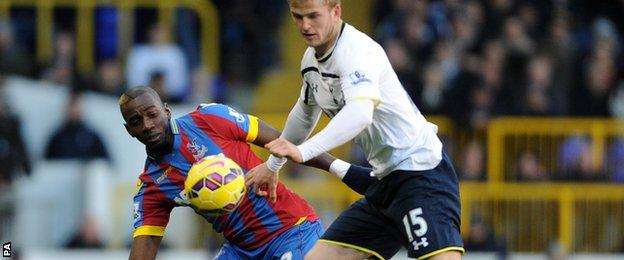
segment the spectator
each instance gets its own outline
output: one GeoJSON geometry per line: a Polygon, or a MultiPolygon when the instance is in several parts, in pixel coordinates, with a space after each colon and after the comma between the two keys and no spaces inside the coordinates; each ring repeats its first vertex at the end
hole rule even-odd
{"type": "Polygon", "coordinates": [[[544,166],[541,164],[537,154],[531,151],[524,151],[520,156],[518,161],[517,172],[517,178],[521,181],[545,181],[548,179],[548,175],[546,171],[544,166]]]}
{"type": "Polygon", "coordinates": [[[166,88],[164,91],[169,102],[177,102],[184,101],[187,97],[190,91],[190,87],[189,74],[186,60],[181,48],[171,42],[171,35],[169,30],[159,23],[150,28],[147,44],[135,46],[129,51],[126,68],[126,74],[128,87],[132,87],[141,85],[145,86],[149,84],[152,77],[157,72],[161,72],[166,88]]]}
{"type": "Polygon", "coordinates": [[[226,90],[227,86],[223,80],[222,75],[209,73],[205,68],[199,68],[194,70],[192,74],[192,94],[190,98],[189,103],[197,104],[200,103],[221,103],[225,102],[226,96],[226,90]]]}
{"type": "Polygon", "coordinates": [[[554,102],[558,99],[553,88],[552,64],[548,56],[542,55],[532,57],[527,69],[527,84],[526,84],[523,97],[518,104],[521,114],[529,115],[548,116],[554,116],[558,114],[557,108],[554,102]]]}
{"type": "Polygon", "coordinates": [[[6,100],[5,93],[4,76],[0,73],[0,165],[3,165],[0,168],[0,191],[7,191],[10,186],[12,179],[16,176],[21,173],[29,174],[31,169],[30,162],[22,138],[20,122],[17,116],[11,112],[6,100]]]}
{"type": "Polygon", "coordinates": [[[32,76],[32,68],[31,59],[21,47],[19,44],[15,44],[13,29],[9,21],[3,20],[0,19],[0,73],[7,74],[17,74],[27,76],[32,76]]]}
{"type": "Polygon", "coordinates": [[[497,259],[505,259],[507,252],[506,246],[503,239],[496,237],[490,226],[486,223],[482,217],[478,215],[474,215],[471,219],[470,228],[470,232],[468,238],[464,242],[464,247],[467,252],[497,252],[497,259]]]}
{"type": "Polygon", "coordinates": [[[65,247],[69,249],[103,249],[104,245],[100,239],[98,230],[97,223],[94,218],[89,216],[85,216],[79,228],[76,232],[66,244],[65,247]]]}
{"type": "Polygon", "coordinates": [[[162,72],[156,71],[158,72],[153,72],[150,76],[148,86],[155,90],[164,100],[170,100],[170,96],[168,94],[166,90],[167,88],[166,83],[167,85],[164,74],[162,72]]]}
{"type": "Polygon", "coordinates": [[[624,139],[619,139],[614,142],[610,145],[608,161],[609,169],[610,169],[611,179],[615,182],[624,183],[624,139]]]}
{"type": "Polygon", "coordinates": [[[560,157],[559,159],[560,171],[558,179],[572,181],[606,181],[606,175],[593,160],[592,153],[591,140],[588,138],[580,136],[574,136],[565,140],[560,147],[560,157]]]}
{"type": "Polygon", "coordinates": [[[525,25],[520,18],[512,16],[505,19],[503,27],[503,43],[508,52],[512,55],[518,55],[527,56],[532,54],[535,47],[534,43],[527,33],[525,25]]]}
{"type": "Polygon", "coordinates": [[[485,153],[483,145],[478,140],[474,139],[475,140],[470,141],[462,152],[460,159],[461,167],[458,167],[458,172],[459,170],[461,180],[476,181],[481,181],[485,180],[485,153]]]}
{"type": "Polygon", "coordinates": [[[277,39],[281,21],[283,9],[287,7],[282,0],[249,1],[245,0],[213,0],[219,11],[221,37],[220,41],[221,51],[221,74],[216,83],[227,85],[227,93],[220,93],[216,96],[225,96],[227,102],[237,107],[244,109],[251,103],[252,93],[259,80],[264,73],[279,66],[280,57],[277,39]]]}
{"type": "Polygon", "coordinates": [[[6,101],[4,85],[4,76],[0,71],[0,166],[0,197],[0,222],[3,226],[0,230],[0,240],[7,241],[15,236],[12,232],[14,213],[14,209],[16,201],[15,193],[11,185],[14,178],[21,174],[30,174],[31,167],[29,159],[26,152],[21,133],[20,123],[16,115],[11,112],[6,101]]]}
{"type": "Polygon", "coordinates": [[[108,59],[101,62],[100,63],[97,68],[96,73],[90,85],[93,86],[93,90],[111,95],[118,96],[125,90],[125,84],[123,72],[120,65],[118,61],[114,59],[108,59]]]}
{"type": "Polygon", "coordinates": [[[400,79],[404,87],[410,96],[414,100],[419,100],[420,91],[419,84],[417,79],[415,67],[413,59],[411,59],[405,46],[402,41],[395,39],[391,39],[386,41],[384,47],[388,56],[389,61],[400,79]]]}
{"type": "Polygon", "coordinates": [[[100,158],[107,159],[109,158],[107,151],[99,135],[86,125],[82,117],[81,97],[81,93],[73,92],[68,102],[65,122],[53,135],[48,144],[46,150],[45,159],[73,159],[88,160],[100,158]]]}
{"type": "Polygon", "coordinates": [[[557,113],[561,115],[569,114],[570,95],[576,57],[577,47],[572,37],[569,14],[564,10],[555,11],[555,15],[549,27],[549,33],[542,44],[542,53],[546,53],[550,55],[552,66],[552,89],[554,94],[552,102],[557,113]]]}
{"type": "Polygon", "coordinates": [[[443,74],[443,69],[440,64],[436,62],[433,62],[427,65],[426,65],[423,76],[423,83],[421,95],[419,99],[414,101],[417,105],[424,113],[431,114],[439,114],[442,112],[445,89],[443,74]]]}
{"type": "Polygon", "coordinates": [[[75,61],[76,57],[75,51],[76,53],[74,38],[72,33],[66,31],[62,31],[56,34],[54,45],[54,55],[51,61],[46,65],[41,77],[44,80],[58,84],[67,86],[71,88],[78,88],[82,86],[81,82],[81,77],[76,67],[75,61]]]}
{"type": "Polygon", "coordinates": [[[601,41],[595,48],[595,53],[588,63],[583,73],[583,78],[579,87],[578,87],[573,100],[574,115],[584,116],[605,117],[611,116],[607,104],[612,91],[615,89],[615,82],[616,70],[614,62],[610,57],[614,53],[610,50],[610,43],[606,41],[601,41]]]}

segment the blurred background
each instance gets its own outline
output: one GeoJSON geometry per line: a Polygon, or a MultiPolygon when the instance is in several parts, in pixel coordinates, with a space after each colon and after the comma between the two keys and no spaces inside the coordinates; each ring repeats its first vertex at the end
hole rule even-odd
{"type": "MultiPolygon", "coordinates": [[[[623,259],[624,251],[624,120],[624,0],[557,0],[342,0],[344,20],[370,35],[383,46],[405,88],[427,119],[437,124],[446,149],[452,157],[461,180],[462,231],[469,259],[623,259]]],[[[171,105],[176,116],[193,110],[198,103],[221,102],[257,116],[280,129],[300,90],[299,63],[305,47],[290,19],[285,0],[0,0],[0,217],[0,242],[12,241],[13,259],[126,259],[132,235],[132,199],[135,183],[145,160],[144,146],[126,134],[116,100],[125,89],[138,85],[153,86],[171,105]]],[[[163,259],[206,259],[214,255],[224,240],[189,209],[175,209],[159,257],[163,259]]],[[[358,196],[345,188],[335,177],[302,166],[288,165],[280,178],[315,206],[326,226],[358,196]]],[[[348,143],[332,152],[338,157],[360,164],[366,164],[360,149],[348,143]]],[[[268,154],[257,149],[264,159],[268,154]]],[[[396,259],[406,258],[403,252],[396,259]]]]}

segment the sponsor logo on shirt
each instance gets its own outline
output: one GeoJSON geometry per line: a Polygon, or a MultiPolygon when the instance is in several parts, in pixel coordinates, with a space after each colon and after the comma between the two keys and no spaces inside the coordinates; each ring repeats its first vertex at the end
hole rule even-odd
{"type": "Polygon", "coordinates": [[[157,183],[158,184],[159,184],[167,178],[169,174],[172,169],[172,167],[168,167],[163,173],[162,175],[158,177],[156,181],[157,183]]]}
{"type": "Polygon", "coordinates": [[[174,198],[174,202],[175,202],[179,205],[189,206],[190,204],[190,202],[188,198],[187,193],[183,190],[174,198]]]}
{"type": "Polygon", "coordinates": [[[244,116],[242,115],[234,109],[230,107],[228,107],[229,113],[231,116],[235,117],[237,122],[240,123],[244,122],[245,120],[244,116]]]}
{"type": "Polygon", "coordinates": [[[361,71],[357,71],[356,69],[356,71],[350,74],[349,76],[351,80],[351,84],[353,85],[357,85],[364,82],[372,83],[372,81],[366,77],[366,75],[361,71]]]}

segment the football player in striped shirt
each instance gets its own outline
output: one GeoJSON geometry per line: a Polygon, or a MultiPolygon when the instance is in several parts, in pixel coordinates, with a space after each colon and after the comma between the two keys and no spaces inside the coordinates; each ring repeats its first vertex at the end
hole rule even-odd
{"type": "MultiPolygon", "coordinates": [[[[118,100],[128,133],[146,146],[147,157],[143,171],[140,175],[134,199],[134,237],[129,259],[154,259],[173,207],[190,205],[184,193],[184,182],[191,165],[205,156],[221,154],[232,159],[246,172],[263,162],[251,151],[249,142],[261,146],[279,137],[280,133],[257,118],[237,111],[225,105],[219,104],[200,105],[197,109],[178,118],[172,118],[170,109],[152,88],[136,87],[125,92],[118,100]]],[[[227,240],[216,259],[302,259],[324,231],[316,213],[306,201],[280,183],[276,183],[274,200],[268,200],[252,191],[247,192],[237,209],[228,215],[213,217],[194,209],[197,213],[205,217],[217,232],[222,232],[227,240]]],[[[311,161],[308,165],[328,170],[333,162],[346,163],[324,154],[311,161]]],[[[354,166],[348,169],[345,177],[360,174],[372,182],[377,180],[369,176],[370,169],[354,166]]],[[[361,193],[367,187],[359,187],[361,193]]]]}

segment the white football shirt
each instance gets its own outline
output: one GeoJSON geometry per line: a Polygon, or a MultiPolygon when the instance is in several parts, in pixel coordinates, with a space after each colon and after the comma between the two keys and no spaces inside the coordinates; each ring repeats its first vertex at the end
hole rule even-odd
{"type": "Polygon", "coordinates": [[[374,101],[376,106],[373,115],[373,122],[355,137],[355,142],[363,148],[369,162],[373,167],[375,175],[380,178],[395,170],[427,170],[435,168],[442,159],[442,145],[437,135],[437,126],[427,121],[416,107],[402,86],[382,47],[369,37],[348,24],[343,23],[339,37],[332,50],[328,51],[324,57],[316,59],[314,48],[308,47],[302,59],[301,68],[303,83],[300,98],[307,105],[318,106],[332,119],[348,101],[356,99],[369,99],[374,101]]]}

